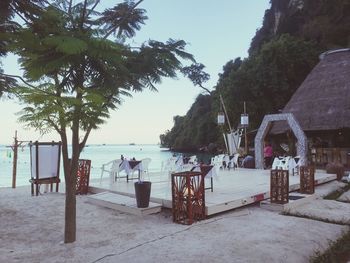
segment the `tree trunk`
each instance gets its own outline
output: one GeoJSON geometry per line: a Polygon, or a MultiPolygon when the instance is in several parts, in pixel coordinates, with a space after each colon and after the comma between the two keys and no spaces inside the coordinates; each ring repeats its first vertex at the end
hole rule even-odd
{"type": "Polygon", "coordinates": [[[78,170],[78,163],[80,154],[79,139],[79,120],[75,119],[72,125],[72,155],[70,160],[68,157],[68,145],[66,140],[61,144],[66,146],[64,148],[62,151],[64,161],[64,165],[66,185],[66,191],[65,214],[65,222],[64,243],[73,243],[76,239],[76,177],[78,170]]]}
{"type": "Polygon", "coordinates": [[[65,131],[61,132],[62,147],[63,165],[66,185],[65,214],[65,220],[64,243],[73,243],[76,239],[76,203],[75,188],[76,174],[77,168],[72,165],[72,159],[69,159],[68,150],[68,146],[67,137],[65,131]]]}
{"type": "MultiPolygon", "coordinates": [[[[65,212],[65,223],[64,242],[67,243],[71,243],[75,241],[76,239],[76,197],[75,190],[76,192],[75,185],[75,178],[74,174],[71,173],[68,182],[66,179],[66,191],[65,212]]],[[[74,169],[70,170],[73,171],[74,169]]]]}
{"type": "MultiPolygon", "coordinates": [[[[73,243],[76,239],[76,178],[79,166],[78,164],[81,150],[79,140],[79,131],[81,114],[81,110],[80,105],[77,105],[74,110],[71,131],[72,129],[72,156],[70,162],[68,162],[69,168],[68,176],[65,176],[66,180],[66,196],[65,219],[65,232],[64,243],[73,243]]],[[[82,99],[82,93],[78,89],[76,97],[80,102],[82,99]]]]}

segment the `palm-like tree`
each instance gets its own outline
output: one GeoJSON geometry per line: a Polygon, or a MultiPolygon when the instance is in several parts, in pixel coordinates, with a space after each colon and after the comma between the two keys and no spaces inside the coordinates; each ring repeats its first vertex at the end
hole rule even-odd
{"type": "Polygon", "coordinates": [[[73,4],[73,0],[57,0],[50,3],[45,2],[40,14],[26,17],[28,22],[25,26],[11,35],[11,49],[20,56],[20,63],[24,71],[24,77],[27,85],[17,90],[18,96],[29,105],[24,109],[20,120],[42,132],[54,130],[60,135],[62,142],[62,155],[66,186],[66,207],[65,242],[75,242],[76,226],[75,187],[79,156],[92,130],[98,128],[109,116],[109,112],[117,107],[122,100],[122,96],[130,96],[133,91],[141,91],[145,88],[156,90],[155,84],[160,82],[162,77],[176,77],[176,70],[181,70],[182,66],[180,59],[186,59],[193,60],[192,55],[185,52],[185,41],[169,39],[166,43],[151,40],[137,48],[124,44],[126,39],[133,37],[147,18],[144,9],[136,8],[142,1],[135,3],[131,1],[126,1],[100,13],[95,10],[100,0],[86,0],[73,4]],[[69,159],[67,129],[72,131],[71,143],[72,147],[72,154],[69,159]],[[116,37],[115,42],[107,38],[112,34],[116,37]]]}
{"type": "MultiPolygon", "coordinates": [[[[6,55],[8,51],[7,47],[9,43],[8,39],[5,35],[12,33],[21,28],[21,25],[13,20],[14,16],[16,15],[21,18],[24,23],[28,23],[28,19],[31,20],[36,16],[40,15],[42,4],[45,2],[42,0],[22,1],[20,0],[2,0],[0,3],[0,33],[3,37],[0,40],[0,58],[5,55],[6,55]]],[[[11,88],[15,86],[16,84],[15,76],[5,74],[1,66],[1,60],[0,63],[0,98],[4,92],[9,92],[11,88]]]]}

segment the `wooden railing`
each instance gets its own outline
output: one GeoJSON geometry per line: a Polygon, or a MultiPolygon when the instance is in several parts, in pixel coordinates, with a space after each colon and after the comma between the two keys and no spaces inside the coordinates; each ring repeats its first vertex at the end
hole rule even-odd
{"type": "Polygon", "coordinates": [[[350,148],[312,148],[309,153],[309,160],[311,163],[316,165],[316,167],[324,167],[329,163],[333,162],[337,163],[341,163],[344,167],[349,168],[350,168],[350,148]]]}

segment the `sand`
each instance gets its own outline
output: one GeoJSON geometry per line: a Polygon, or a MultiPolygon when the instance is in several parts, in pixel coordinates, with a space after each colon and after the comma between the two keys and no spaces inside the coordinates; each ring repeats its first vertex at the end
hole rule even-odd
{"type": "Polygon", "coordinates": [[[342,194],[338,199],[340,201],[350,203],[350,190],[348,190],[348,191],[342,194]]]}
{"type": "Polygon", "coordinates": [[[65,197],[63,193],[48,193],[35,197],[30,196],[30,187],[20,187],[16,189],[6,188],[0,188],[0,262],[133,262],[308,262],[309,258],[318,250],[322,251],[328,247],[330,240],[336,240],[344,231],[348,231],[350,227],[307,219],[283,215],[262,209],[257,206],[252,206],[215,216],[188,226],[173,223],[169,209],[154,215],[142,216],[129,215],[113,210],[93,205],[86,202],[86,196],[77,196],[77,241],[71,244],[63,244],[64,210],[65,197]]]}
{"type": "Polygon", "coordinates": [[[326,200],[319,198],[320,199],[315,199],[309,202],[305,202],[301,205],[288,209],[287,208],[285,212],[292,215],[306,217],[316,219],[327,222],[331,222],[339,224],[343,224],[350,225],[350,204],[345,203],[333,200],[326,200]]]}

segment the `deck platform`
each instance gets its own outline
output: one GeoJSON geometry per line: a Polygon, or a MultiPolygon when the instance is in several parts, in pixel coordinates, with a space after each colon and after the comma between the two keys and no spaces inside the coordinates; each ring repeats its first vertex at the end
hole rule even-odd
{"type": "Polygon", "coordinates": [[[162,205],[150,202],[149,207],[145,208],[138,208],[136,205],[136,199],[134,198],[109,192],[103,192],[98,194],[88,196],[88,202],[93,204],[102,206],[117,210],[123,212],[136,215],[146,215],[161,212],[161,206],[162,205]]]}
{"type": "MultiPolygon", "coordinates": [[[[270,170],[250,169],[239,168],[231,171],[224,170],[220,171],[218,176],[213,181],[214,191],[205,190],[206,215],[208,216],[248,205],[253,203],[257,203],[270,197],[270,170]]],[[[148,177],[146,176],[146,180],[152,181],[151,192],[151,196],[150,201],[161,205],[167,208],[171,208],[172,204],[171,197],[171,183],[167,174],[153,173],[148,177]]],[[[94,179],[90,181],[90,192],[97,193],[108,191],[114,193],[131,197],[135,197],[134,182],[127,183],[125,179],[118,179],[116,183],[111,184],[107,174],[101,183],[99,179],[94,179]]],[[[319,185],[336,179],[336,175],[327,173],[321,170],[317,170],[315,174],[315,184],[319,185]]],[[[290,192],[297,191],[300,187],[300,177],[296,175],[289,177],[289,185],[290,192]]],[[[206,184],[210,184],[210,180],[206,180],[206,184]]]]}

